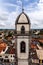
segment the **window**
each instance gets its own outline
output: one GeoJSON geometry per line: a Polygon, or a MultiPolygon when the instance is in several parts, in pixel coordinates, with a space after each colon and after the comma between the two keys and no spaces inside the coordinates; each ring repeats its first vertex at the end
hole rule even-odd
{"type": "Polygon", "coordinates": [[[6,62],[6,60],[3,61],[6,62]]]}
{"type": "Polygon", "coordinates": [[[23,25],[21,28],[21,33],[24,34],[25,32],[25,27],[23,25]]]}
{"type": "Polygon", "coordinates": [[[9,62],[9,59],[4,59],[4,62],[9,62]]]}
{"type": "Polygon", "coordinates": [[[22,41],[20,45],[20,51],[21,53],[25,53],[26,51],[26,45],[24,41],[22,41]]]}
{"type": "Polygon", "coordinates": [[[5,58],[8,58],[8,56],[5,56],[5,58]]]}
{"type": "Polygon", "coordinates": [[[14,54],[13,57],[15,57],[14,54]]]}
{"type": "Polygon", "coordinates": [[[5,51],[5,49],[2,50],[5,51]]]}
{"type": "Polygon", "coordinates": [[[0,57],[2,57],[1,55],[0,57]]]}
{"type": "Polygon", "coordinates": [[[9,62],[9,59],[7,59],[7,62],[9,62]]]}
{"type": "Polygon", "coordinates": [[[1,63],[3,60],[3,58],[0,58],[1,63]]]}
{"type": "Polygon", "coordinates": [[[12,58],[12,55],[11,56],[12,58]]]}

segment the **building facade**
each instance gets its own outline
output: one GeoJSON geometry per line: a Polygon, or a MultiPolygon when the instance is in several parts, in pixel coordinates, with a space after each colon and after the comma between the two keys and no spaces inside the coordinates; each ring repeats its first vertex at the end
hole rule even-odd
{"type": "Polygon", "coordinates": [[[16,34],[16,39],[15,43],[16,41],[16,45],[17,57],[18,63],[16,64],[21,65],[29,65],[29,50],[30,38],[30,21],[27,15],[23,12],[17,17],[15,25],[17,36],[16,34]]]}

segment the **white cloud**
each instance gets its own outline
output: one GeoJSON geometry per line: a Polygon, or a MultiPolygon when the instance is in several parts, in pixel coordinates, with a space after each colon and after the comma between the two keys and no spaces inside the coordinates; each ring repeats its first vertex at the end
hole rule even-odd
{"type": "MultiPolygon", "coordinates": [[[[33,11],[29,12],[29,10],[26,11],[27,14],[29,17],[31,22],[31,28],[43,28],[43,0],[39,0],[39,3],[37,3],[37,7],[36,8],[35,7],[33,11]],[[36,9],[37,8],[37,9],[36,9]]],[[[32,10],[32,7],[30,9],[32,10]]]]}
{"type": "Polygon", "coordinates": [[[0,28],[10,28],[8,29],[12,28],[16,28],[15,27],[14,23],[15,25],[15,20],[17,16],[19,13],[18,9],[19,7],[19,6],[12,4],[8,3],[4,3],[3,5],[12,6],[16,7],[16,10],[11,12],[10,12],[5,8],[2,6],[0,8],[0,28]]]}
{"type": "Polygon", "coordinates": [[[43,3],[43,0],[38,1],[42,3],[43,3]]]}
{"type": "Polygon", "coordinates": [[[0,25],[0,27],[5,27],[7,25],[3,22],[1,22],[0,25]]]}
{"type": "Polygon", "coordinates": [[[9,13],[4,11],[2,12],[4,13],[0,13],[0,29],[1,27],[4,28],[2,27],[7,28],[15,28],[15,24],[14,26],[15,23],[15,20],[18,14],[17,10],[16,12],[13,12],[9,13]]]}
{"type": "MultiPolygon", "coordinates": [[[[2,27],[3,28],[4,27],[4,28],[15,28],[15,21],[20,12],[20,8],[21,8],[22,3],[21,0],[17,0],[17,5],[14,4],[11,4],[11,3],[4,3],[3,5],[6,5],[6,6],[11,6],[16,8],[15,11],[10,12],[6,10],[7,8],[0,7],[0,29],[2,27]],[[19,3],[21,3],[19,4],[19,3]]],[[[26,9],[25,9],[28,16],[29,16],[31,23],[31,28],[43,28],[43,0],[39,0],[39,3],[36,2],[35,3],[32,3],[29,6],[26,6],[26,9]],[[32,7],[33,5],[38,5],[34,8],[32,7]],[[31,10],[29,11],[29,10],[31,10]],[[32,11],[30,12],[30,11],[32,11]]],[[[25,1],[28,1],[28,0],[25,1]]],[[[1,5],[2,6],[2,5],[1,5]]]]}
{"type": "Polygon", "coordinates": [[[17,0],[17,4],[20,5],[22,5],[22,1],[21,0],[17,0]]]}
{"type": "Polygon", "coordinates": [[[9,6],[16,7],[17,5],[10,3],[3,3],[4,6],[9,6]]]}

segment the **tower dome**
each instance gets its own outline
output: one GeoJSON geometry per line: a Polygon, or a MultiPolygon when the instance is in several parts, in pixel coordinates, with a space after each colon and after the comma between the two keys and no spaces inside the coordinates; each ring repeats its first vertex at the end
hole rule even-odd
{"type": "Polygon", "coordinates": [[[30,24],[30,21],[27,15],[23,12],[17,17],[15,24],[20,24],[18,23],[23,24],[23,23],[26,24],[30,24]]]}

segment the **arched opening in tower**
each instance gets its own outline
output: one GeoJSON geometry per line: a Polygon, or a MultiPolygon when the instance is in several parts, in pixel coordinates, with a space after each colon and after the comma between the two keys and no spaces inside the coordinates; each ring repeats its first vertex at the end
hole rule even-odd
{"type": "Polygon", "coordinates": [[[20,51],[21,53],[25,53],[26,51],[26,45],[24,41],[22,41],[20,45],[20,51]]]}
{"type": "Polygon", "coordinates": [[[25,32],[25,27],[23,25],[21,28],[21,34],[24,34],[25,32]]]}

